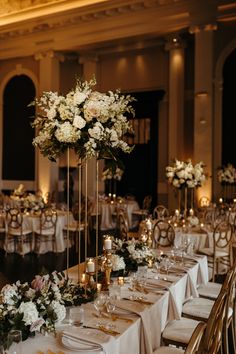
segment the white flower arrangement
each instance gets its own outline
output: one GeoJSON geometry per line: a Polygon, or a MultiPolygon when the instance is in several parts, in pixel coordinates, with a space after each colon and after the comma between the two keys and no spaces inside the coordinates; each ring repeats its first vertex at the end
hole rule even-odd
{"type": "Polygon", "coordinates": [[[168,181],[173,187],[178,188],[186,187],[189,188],[194,188],[202,186],[206,179],[206,175],[204,172],[204,163],[202,162],[196,163],[198,164],[193,165],[191,159],[187,160],[186,162],[175,159],[174,164],[171,166],[167,166],[166,169],[166,176],[168,180],[168,181]]]}
{"type": "Polygon", "coordinates": [[[6,344],[7,333],[12,329],[18,329],[22,331],[23,340],[35,335],[36,331],[44,332],[55,332],[55,325],[64,320],[66,313],[65,305],[78,305],[84,302],[91,301],[93,298],[94,290],[87,289],[86,295],[84,288],[72,283],[63,273],[54,272],[51,274],[47,274],[42,276],[36,275],[31,284],[18,281],[12,285],[8,284],[3,287],[0,292],[0,341],[6,348],[6,344]]]}
{"type": "Polygon", "coordinates": [[[114,172],[112,168],[106,168],[102,173],[102,179],[103,181],[110,180],[115,180],[120,181],[122,178],[124,171],[124,170],[118,167],[117,166],[114,172]]]}
{"type": "Polygon", "coordinates": [[[134,240],[123,241],[119,239],[117,239],[113,241],[113,245],[115,249],[115,253],[124,259],[125,265],[127,270],[136,269],[138,265],[144,264],[148,264],[149,260],[155,258],[155,252],[141,242],[134,240]]]}
{"type": "Polygon", "coordinates": [[[38,113],[33,122],[32,126],[37,129],[38,134],[33,141],[33,145],[39,148],[43,155],[54,161],[69,148],[74,149],[75,153],[81,158],[92,158],[90,157],[117,159],[119,151],[127,153],[132,152],[132,147],[129,146],[124,139],[125,133],[132,132],[132,128],[125,114],[134,115],[134,111],[130,103],[134,100],[130,95],[124,96],[118,90],[114,92],[103,93],[92,91],[92,87],[96,84],[96,80],[92,78],[89,82],[85,81],[77,80],[75,89],[73,89],[65,96],[60,95],[56,92],[44,92],[40,98],[35,100],[32,104],[36,105],[38,109],[38,113]]]}
{"type": "Polygon", "coordinates": [[[38,211],[44,208],[45,206],[45,204],[42,197],[41,196],[37,196],[33,194],[29,193],[26,197],[23,198],[23,206],[25,209],[29,209],[34,211],[38,211]]]}
{"type": "Polygon", "coordinates": [[[236,169],[232,164],[228,163],[227,165],[222,167],[218,169],[217,175],[218,177],[218,181],[222,184],[232,184],[236,183],[236,169]]]}

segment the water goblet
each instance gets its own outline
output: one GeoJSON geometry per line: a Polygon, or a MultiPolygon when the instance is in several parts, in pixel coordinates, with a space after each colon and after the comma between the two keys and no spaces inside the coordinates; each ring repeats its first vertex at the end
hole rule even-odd
{"type": "Polygon", "coordinates": [[[70,325],[78,327],[79,326],[83,326],[84,322],[84,310],[83,308],[78,306],[79,307],[73,307],[69,309],[69,323],[70,325]]]}
{"type": "Polygon", "coordinates": [[[22,332],[19,330],[10,330],[8,334],[7,340],[8,354],[22,354],[22,332]]]}

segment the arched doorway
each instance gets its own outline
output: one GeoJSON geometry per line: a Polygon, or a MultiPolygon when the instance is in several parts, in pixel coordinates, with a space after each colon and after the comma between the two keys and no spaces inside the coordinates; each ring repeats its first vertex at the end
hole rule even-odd
{"type": "Polygon", "coordinates": [[[18,75],[11,78],[6,85],[3,95],[3,138],[2,142],[3,146],[2,167],[2,179],[8,181],[34,181],[35,177],[35,151],[32,142],[34,135],[34,130],[31,126],[32,116],[34,116],[35,108],[33,107],[28,107],[29,103],[33,101],[35,97],[35,86],[31,79],[25,75],[18,75]]]}
{"type": "Polygon", "coordinates": [[[232,163],[236,167],[236,158],[235,151],[232,145],[235,138],[236,124],[236,107],[235,103],[236,99],[235,87],[236,77],[236,49],[234,49],[225,61],[223,68],[223,89],[222,112],[222,153],[221,157],[223,166],[228,163],[232,163]]]}

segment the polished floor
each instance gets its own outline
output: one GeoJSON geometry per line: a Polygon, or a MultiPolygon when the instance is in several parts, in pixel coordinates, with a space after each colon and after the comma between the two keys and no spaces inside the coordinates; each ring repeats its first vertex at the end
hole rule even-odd
{"type": "MultiPolygon", "coordinates": [[[[33,253],[28,253],[23,257],[16,253],[11,253],[6,255],[4,250],[0,249],[0,290],[4,284],[16,282],[18,279],[22,282],[29,282],[33,279],[35,275],[39,274],[43,274],[54,271],[62,271],[67,269],[67,258],[69,259],[69,268],[77,264],[78,264],[79,257],[76,250],[76,246],[74,243],[69,250],[69,252],[65,251],[61,253],[56,253],[50,252],[38,256],[37,254],[33,253]],[[67,257],[67,252],[70,255],[67,257]]],[[[87,256],[92,257],[96,255],[95,246],[95,242],[89,242],[87,249],[87,256]]],[[[81,243],[81,248],[80,261],[83,262],[84,260],[84,244],[83,239],[81,243]]],[[[99,237],[99,253],[101,253],[102,243],[102,234],[99,237]]],[[[95,235],[91,235],[91,240],[95,240],[95,235]]]]}

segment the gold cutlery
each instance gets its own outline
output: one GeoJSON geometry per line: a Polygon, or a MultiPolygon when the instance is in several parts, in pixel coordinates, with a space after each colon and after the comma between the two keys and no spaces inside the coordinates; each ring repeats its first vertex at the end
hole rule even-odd
{"type": "Polygon", "coordinates": [[[97,326],[96,327],[83,325],[83,328],[90,329],[99,330],[106,334],[113,335],[113,336],[120,335],[120,333],[116,331],[109,329],[101,325],[97,326]]]}
{"type": "MultiPolygon", "coordinates": [[[[129,318],[125,317],[118,316],[114,314],[112,314],[111,317],[112,321],[121,320],[122,320],[129,323],[133,323],[133,320],[129,318]]],[[[108,319],[106,318],[110,318],[110,315],[105,313],[100,314],[103,316],[101,317],[108,319]]],[[[97,318],[99,318],[99,316],[97,314],[93,313],[93,316],[97,318]]]]}
{"type": "Polygon", "coordinates": [[[139,298],[122,298],[125,300],[133,301],[143,304],[148,305],[152,305],[155,303],[139,298]]]}

